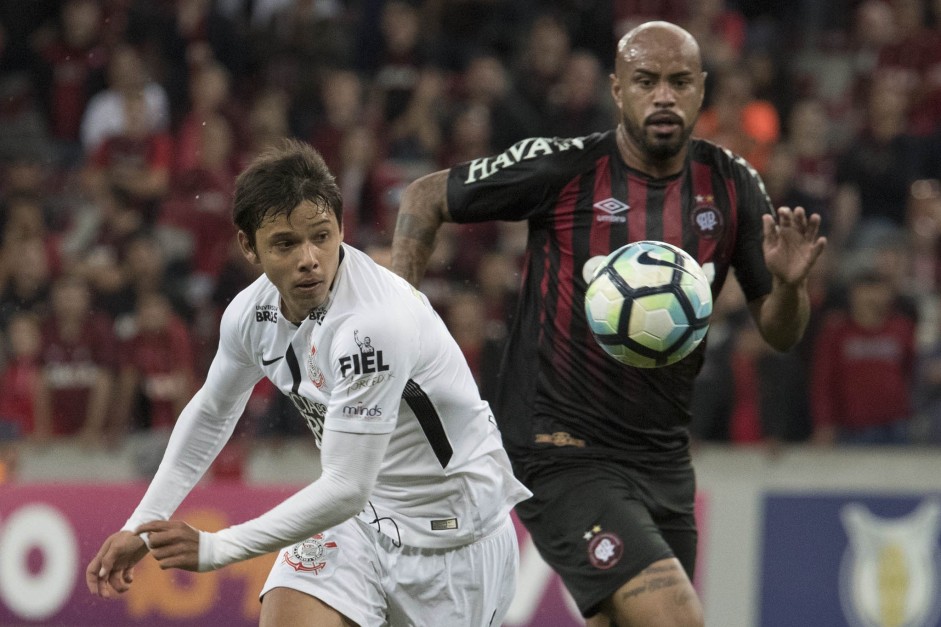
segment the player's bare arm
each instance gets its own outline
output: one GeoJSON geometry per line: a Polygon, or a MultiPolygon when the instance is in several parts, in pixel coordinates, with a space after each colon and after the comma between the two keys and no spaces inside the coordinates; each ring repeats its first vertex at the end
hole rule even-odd
{"type": "Polygon", "coordinates": [[[763,248],[766,264],[773,277],[772,292],[762,299],[749,304],[751,312],[765,340],[776,350],[785,351],[794,346],[801,338],[809,321],[810,306],[806,283],[809,272],[825,248],[827,238],[819,236],[820,216],[816,214],[808,216],[802,207],[790,208],[781,206],[777,211],[777,220],[769,215],[763,216],[763,248]]]}
{"type": "Polygon", "coordinates": [[[441,224],[452,220],[447,208],[446,188],[449,170],[442,170],[422,177],[411,183],[403,193],[392,243],[392,270],[416,286],[422,279],[429,259],[434,249],[436,234],[441,224]]]}

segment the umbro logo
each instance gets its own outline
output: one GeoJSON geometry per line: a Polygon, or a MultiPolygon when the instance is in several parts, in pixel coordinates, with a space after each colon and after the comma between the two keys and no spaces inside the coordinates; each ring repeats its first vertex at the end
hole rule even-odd
{"type": "Polygon", "coordinates": [[[615,222],[622,223],[628,221],[625,215],[619,215],[625,213],[631,208],[628,204],[614,198],[608,198],[594,204],[593,207],[604,213],[596,216],[596,221],[601,222],[615,222]]]}
{"type": "Polygon", "coordinates": [[[614,214],[623,213],[629,210],[631,208],[628,204],[614,198],[608,198],[598,202],[593,205],[596,208],[609,214],[614,214]]]}

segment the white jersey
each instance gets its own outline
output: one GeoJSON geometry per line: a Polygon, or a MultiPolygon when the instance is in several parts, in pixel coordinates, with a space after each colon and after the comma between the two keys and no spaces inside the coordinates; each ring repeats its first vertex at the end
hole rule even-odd
{"type": "MultiPolygon", "coordinates": [[[[320,443],[325,431],[365,434],[392,433],[369,504],[359,517],[405,546],[444,548],[470,543],[499,529],[513,505],[531,495],[514,477],[489,405],[483,401],[459,347],[424,295],[358,250],[344,245],[341,249],[341,260],[328,300],[298,326],[280,316],[280,296],[275,286],[263,275],[236,296],[223,314],[218,352],[201,391],[180,418],[199,414],[203,423],[218,423],[211,433],[190,433],[189,438],[203,439],[202,448],[191,446],[184,463],[164,464],[126,529],[158,516],[168,517],[212,460],[214,455],[231,433],[255,383],[265,375],[292,400],[320,443]],[[205,459],[193,459],[195,450],[203,450],[205,459]]],[[[169,447],[180,446],[187,436],[179,436],[169,447]]]]}

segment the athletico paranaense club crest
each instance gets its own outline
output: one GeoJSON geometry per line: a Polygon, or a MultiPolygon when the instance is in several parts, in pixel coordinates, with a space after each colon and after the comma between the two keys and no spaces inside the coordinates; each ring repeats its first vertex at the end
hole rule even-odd
{"type": "Polygon", "coordinates": [[[336,542],[329,540],[321,533],[314,536],[303,542],[297,544],[283,553],[283,561],[297,571],[310,572],[317,574],[325,574],[335,568],[335,560],[332,559],[338,550],[338,546],[336,542]]]}

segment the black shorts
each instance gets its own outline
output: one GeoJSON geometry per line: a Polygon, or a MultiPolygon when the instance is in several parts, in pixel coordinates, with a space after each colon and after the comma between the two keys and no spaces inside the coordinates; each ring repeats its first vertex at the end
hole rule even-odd
{"type": "Polygon", "coordinates": [[[516,512],[526,527],[543,559],[558,573],[585,617],[596,614],[600,604],[653,562],[676,556],[692,581],[695,564],[697,536],[694,514],[695,474],[689,463],[674,469],[650,471],[627,467],[613,462],[596,461],[578,463],[566,461],[547,472],[532,477],[529,486],[535,496],[516,505],[516,512]]]}

